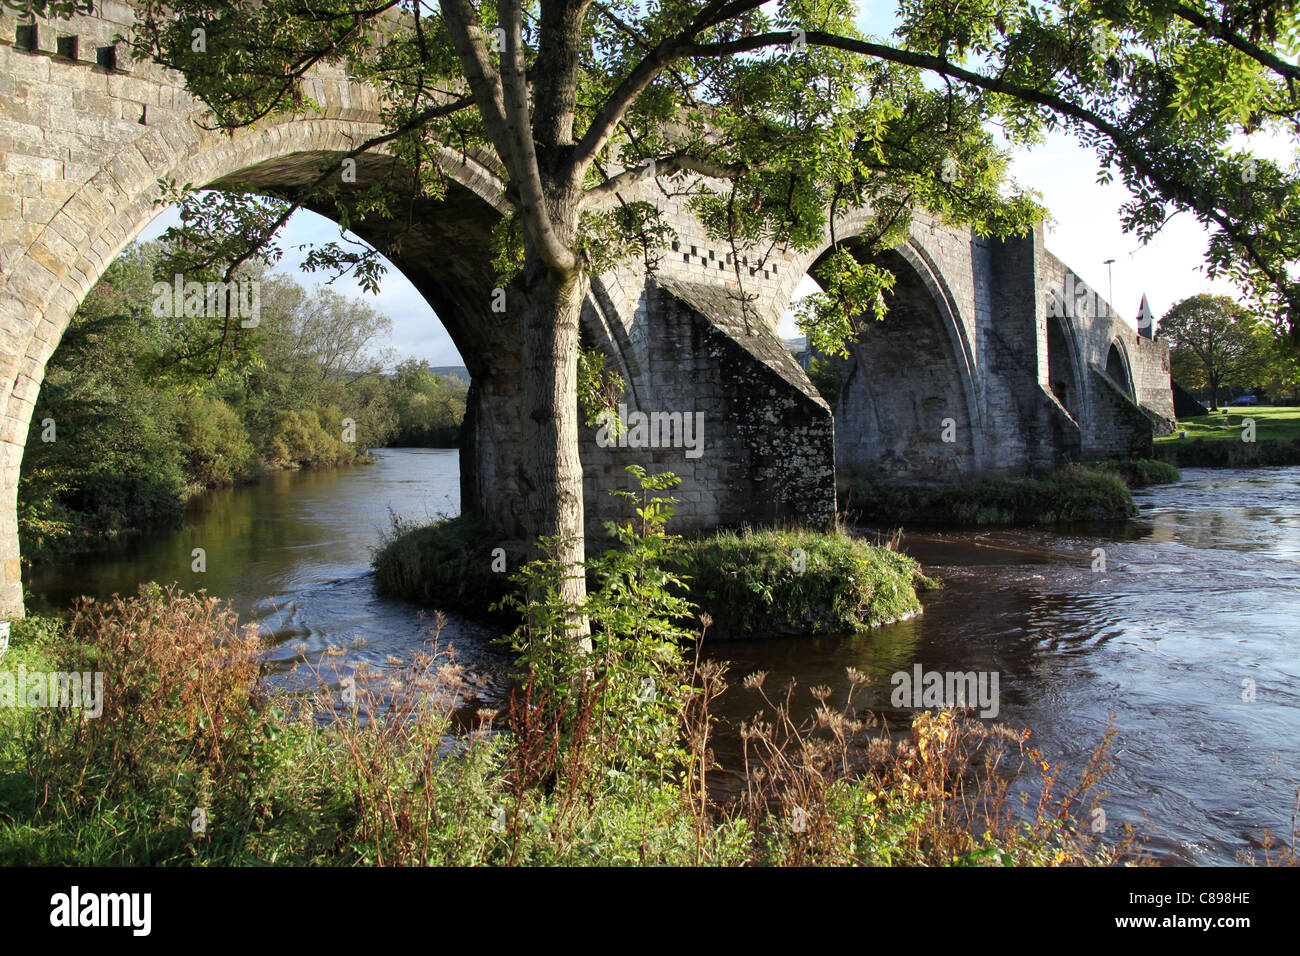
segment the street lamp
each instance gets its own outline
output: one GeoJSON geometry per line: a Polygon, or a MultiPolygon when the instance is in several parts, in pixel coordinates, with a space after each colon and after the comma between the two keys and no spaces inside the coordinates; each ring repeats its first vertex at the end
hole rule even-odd
{"type": "Polygon", "coordinates": [[[1108,268],[1108,313],[1113,313],[1113,284],[1112,271],[1111,267],[1116,260],[1112,258],[1104,261],[1108,268]]]}

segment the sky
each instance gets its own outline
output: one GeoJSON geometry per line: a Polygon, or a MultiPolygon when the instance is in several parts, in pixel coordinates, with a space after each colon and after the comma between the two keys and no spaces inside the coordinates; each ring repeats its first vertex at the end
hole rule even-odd
{"type": "MultiPolygon", "coordinates": [[[[1045,235],[1047,248],[1108,300],[1121,318],[1133,322],[1144,293],[1157,320],[1179,299],[1204,292],[1236,296],[1238,291],[1225,280],[1210,281],[1203,268],[1208,233],[1190,214],[1182,213],[1170,220],[1153,240],[1144,246],[1120,228],[1119,209],[1130,197],[1122,183],[1098,184],[1099,164],[1095,155],[1065,134],[1056,132],[1034,148],[1014,150],[1010,174],[1019,185],[1037,192],[1051,216],[1045,235]],[[1105,259],[1115,260],[1108,270],[1105,259]]],[[[391,347],[400,356],[426,359],[434,366],[463,364],[453,343],[430,307],[408,281],[390,264],[377,297],[366,293],[348,276],[333,282],[336,291],[364,298],[392,320],[393,330],[381,347],[391,347]]],[[[337,240],[339,227],[327,219],[303,210],[290,219],[280,242],[285,255],[276,268],[293,273],[307,286],[325,283],[325,275],[297,272],[304,255],[298,245],[337,240]]],[[[859,24],[868,34],[887,35],[896,21],[894,4],[879,0],[860,0],[859,24]]],[[[1292,159],[1290,144],[1280,141],[1251,142],[1256,153],[1288,162],[1292,159]]],[[[176,220],[174,212],[166,211],[142,233],[141,239],[153,239],[176,220]]],[[[778,332],[788,338],[799,334],[789,313],[778,332]]],[[[816,285],[806,276],[796,296],[815,291],[816,285]]]]}

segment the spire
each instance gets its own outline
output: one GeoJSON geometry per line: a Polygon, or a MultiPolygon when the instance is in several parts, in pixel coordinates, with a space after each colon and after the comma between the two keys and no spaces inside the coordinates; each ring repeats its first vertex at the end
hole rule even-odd
{"type": "Polygon", "coordinates": [[[1154,339],[1154,331],[1155,321],[1150,309],[1145,292],[1142,297],[1137,316],[1137,325],[1139,335],[1150,339],[1154,339]]]}

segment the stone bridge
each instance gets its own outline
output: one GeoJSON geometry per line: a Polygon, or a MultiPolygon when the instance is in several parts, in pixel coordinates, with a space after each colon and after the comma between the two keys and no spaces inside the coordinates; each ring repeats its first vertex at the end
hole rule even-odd
{"type": "MultiPolygon", "coordinates": [[[[776,521],[825,523],[835,514],[835,468],[888,480],[949,481],[1041,471],[1072,459],[1143,452],[1172,412],[1167,346],[1136,334],[1044,248],[1041,232],[1011,241],[983,240],[917,213],[909,242],[884,258],[899,276],[890,311],[854,345],[834,414],[775,334],[797,285],[831,248],[739,253],[709,238],[663,182],[645,180],[627,196],[657,201],[677,234],[651,278],[638,262],[594,278],[584,315],[584,337],[606,353],[627,382],[628,412],[684,413],[703,424],[696,447],[604,447],[590,428],[582,433],[589,531],[622,507],[605,491],[630,484],[624,466],[634,463],[681,474],[679,527],[776,521]]],[[[304,90],[323,112],[274,119],[231,135],[206,130],[179,77],[151,63],[134,63],[119,37],[130,33],[132,9],[116,0],[99,0],[94,15],[47,21],[0,8],[0,568],[0,616],[23,613],[16,518],[17,481],[44,369],[74,311],[110,262],[160,213],[158,180],[254,191],[302,187],[384,126],[374,91],[322,69],[304,90]]],[[[489,234],[505,207],[491,157],[468,158],[449,151],[441,160],[451,184],[442,200],[417,203],[407,224],[362,219],[353,231],[382,249],[436,310],[474,379],[461,461],[463,505],[518,533],[521,513],[518,468],[520,337],[509,309],[495,312],[489,234]]],[[[357,181],[392,173],[393,164],[382,155],[358,159],[357,181]]],[[[851,215],[837,225],[836,237],[850,239],[863,225],[851,215]]]]}

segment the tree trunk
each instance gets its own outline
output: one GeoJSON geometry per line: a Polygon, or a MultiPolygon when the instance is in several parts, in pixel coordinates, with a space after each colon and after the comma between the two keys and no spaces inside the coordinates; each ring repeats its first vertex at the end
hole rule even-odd
{"type": "Polygon", "coordinates": [[[1210,412],[1216,411],[1218,407],[1217,399],[1218,385],[1218,376],[1211,373],[1209,377],[1209,381],[1211,394],[1210,397],[1210,412]]]}
{"type": "Polygon", "coordinates": [[[527,524],[532,537],[556,538],[557,550],[550,556],[565,569],[561,595],[572,611],[570,635],[589,651],[590,647],[588,620],[577,610],[585,600],[584,495],[582,469],[578,453],[577,372],[580,318],[587,280],[581,270],[563,277],[530,256],[520,282],[523,299],[523,368],[522,381],[524,448],[522,468],[527,524]]]}

